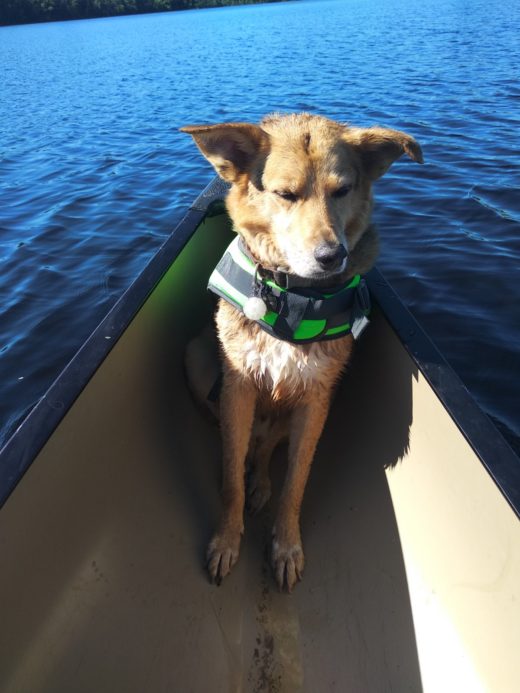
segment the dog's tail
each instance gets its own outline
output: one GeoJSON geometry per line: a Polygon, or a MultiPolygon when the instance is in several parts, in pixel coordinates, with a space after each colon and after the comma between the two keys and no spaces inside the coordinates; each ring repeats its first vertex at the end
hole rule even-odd
{"type": "Polygon", "coordinates": [[[213,326],[208,326],[201,334],[194,338],[187,344],[184,361],[187,383],[192,395],[199,406],[214,420],[219,420],[219,407],[218,403],[221,378],[221,370],[218,344],[213,326]]]}

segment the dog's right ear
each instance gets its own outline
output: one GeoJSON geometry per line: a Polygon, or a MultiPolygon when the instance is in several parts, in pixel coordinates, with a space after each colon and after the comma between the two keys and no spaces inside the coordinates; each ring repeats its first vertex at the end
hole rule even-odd
{"type": "Polygon", "coordinates": [[[245,123],[229,123],[210,126],[202,125],[181,127],[180,130],[191,135],[202,153],[214,167],[219,175],[225,180],[232,183],[236,181],[238,177],[248,171],[259,154],[267,152],[269,145],[269,135],[258,126],[245,123]]]}
{"type": "Polygon", "coordinates": [[[372,127],[367,129],[355,128],[348,128],[346,138],[348,143],[356,149],[360,157],[363,168],[370,180],[374,181],[384,175],[395,160],[405,153],[414,161],[423,164],[423,157],[421,147],[412,136],[400,131],[377,127],[372,127]]]}

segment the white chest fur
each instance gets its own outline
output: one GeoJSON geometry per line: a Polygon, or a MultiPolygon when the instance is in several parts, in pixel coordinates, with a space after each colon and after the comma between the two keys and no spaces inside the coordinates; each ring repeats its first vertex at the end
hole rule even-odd
{"type": "Polygon", "coordinates": [[[313,385],[330,380],[330,368],[335,364],[337,369],[337,358],[332,358],[323,348],[322,344],[316,343],[303,347],[279,340],[268,335],[262,335],[261,339],[247,340],[243,346],[243,358],[244,370],[250,374],[257,382],[262,383],[268,388],[275,390],[281,386],[286,390],[295,392],[308,389],[313,385]]]}
{"type": "Polygon", "coordinates": [[[336,339],[298,345],[275,338],[257,326],[253,325],[226,301],[220,300],[216,316],[217,333],[227,360],[235,370],[251,377],[263,391],[269,392],[274,400],[295,400],[312,391],[315,387],[329,389],[334,385],[348,360],[352,345],[351,335],[336,339]]]}

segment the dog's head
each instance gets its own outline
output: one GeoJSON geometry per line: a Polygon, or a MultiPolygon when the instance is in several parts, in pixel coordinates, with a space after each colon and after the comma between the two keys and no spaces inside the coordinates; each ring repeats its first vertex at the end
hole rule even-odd
{"type": "Polygon", "coordinates": [[[395,160],[405,153],[415,161],[422,163],[422,154],[419,144],[404,132],[375,127],[366,129],[348,127],[322,117],[305,114],[267,116],[259,126],[242,123],[183,127],[182,131],[191,134],[202,153],[211,163],[222,178],[233,185],[226,202],[236,230],[242,235],[253,254],[262,265],[318,280],[344,274],[349,256],[369,225],[372,203],[371,183],[384,174],[395,160]]]}

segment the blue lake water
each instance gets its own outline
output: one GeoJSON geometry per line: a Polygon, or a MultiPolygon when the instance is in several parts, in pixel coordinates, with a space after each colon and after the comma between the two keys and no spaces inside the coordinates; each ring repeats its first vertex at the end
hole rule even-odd
{"type": "Polygon", "coordinates": [[[519,386],[520,382],[520,173],[520,2],[512,0],[494,4],[480,0],[306,0],[298,2],[0,28],[0,443],[42,394],[111,306],[161,244],[193,198],[214,175],[188,137],[177,132],[181,124],[260,119],[266,112],[307,110],[358,125],[378,124],[409,131],[422,144],[426,162],[423,168],[403,159],[376,186],[376,217],[383,241],[380,267],[476,398],[515,447],[520,450],[519,386]]]}

